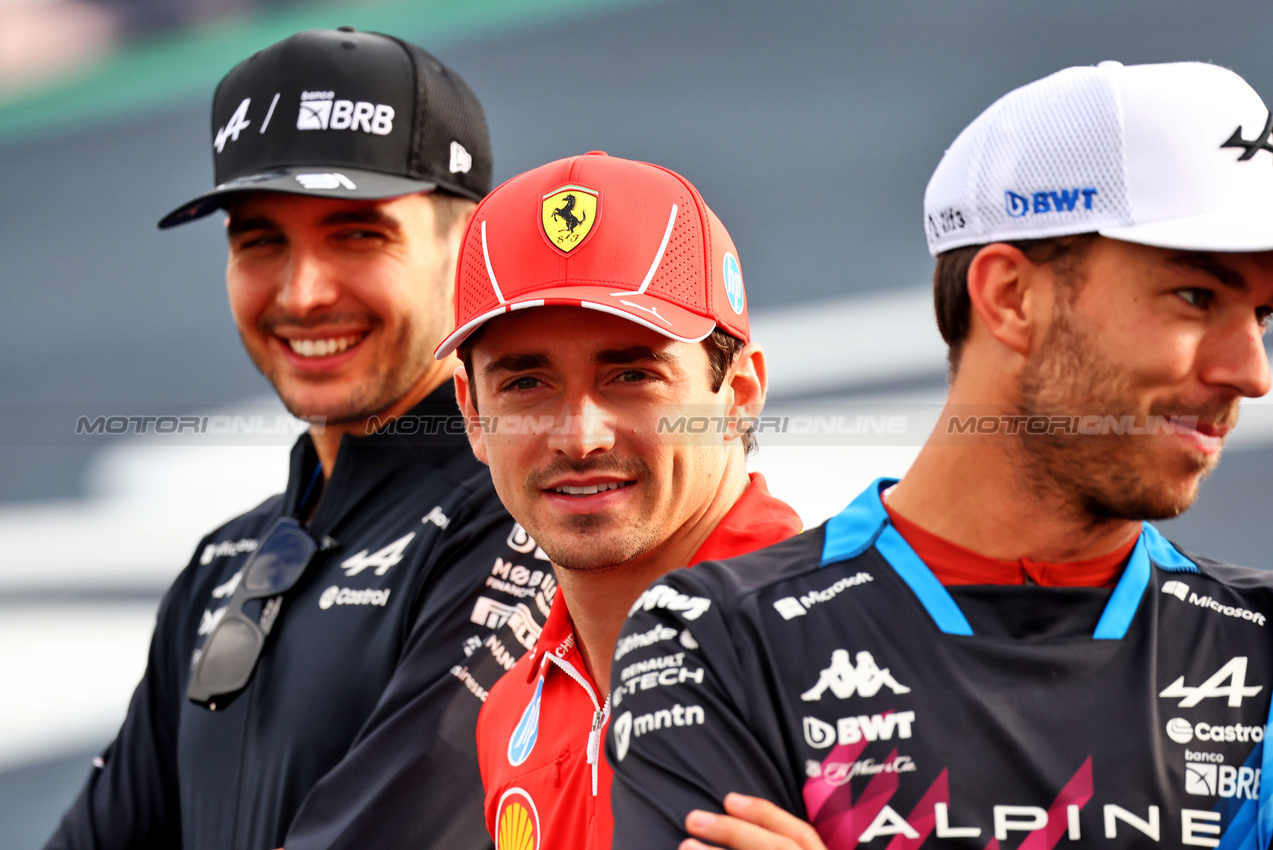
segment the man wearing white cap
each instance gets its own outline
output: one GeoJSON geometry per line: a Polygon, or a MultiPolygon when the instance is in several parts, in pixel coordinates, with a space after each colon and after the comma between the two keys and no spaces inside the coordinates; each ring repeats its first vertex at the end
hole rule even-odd
{"type": "MultiPolygon", "coordinates": [[[[1220,67],[1194,63],[1126,67],[1107,63],[1062,71],[1004,96],[958,136],[931,178],[924,204],[939,324],[950,349],[951,392],[938,426],[903,481],[878,480],[827,524],[765,551],[665,577],[661,591],[705,600],[684,665],[705,670],[703,681],[635,693],[611,724],[616,848],[674,846],[690,831],[708,842],[733,846],[1049,848],[1056,846],[1268,847],[1273,833],[1273,792],[1259,781],[1273,762],[1263,745],[1273,687],[1273,576],[1183,553],[1145,521],[1173,517],[1189,508],[1236,420],[1240,398],[1266,394],[1271,380],[1262,336],[1273,308],[1273,160],[1269,109],[1240,77],[1220,67]],[[703,719],[692,726],[662,723],[677,705],[703,719]]],[[[624,627],[624,637],[673,624],[675,612],[639,610],[624,627]]],[[[642,649],[631,664],[658,654],[642,649]]]]}

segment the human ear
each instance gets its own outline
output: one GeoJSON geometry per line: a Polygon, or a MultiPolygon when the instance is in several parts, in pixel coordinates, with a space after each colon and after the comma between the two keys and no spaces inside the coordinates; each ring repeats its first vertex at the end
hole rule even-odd
{"type": "MultiPolygon", "coordinates": [[[[723,388],[730,393],[729,407],[726,414],[729,421],[740,424],[752,422],[759,417],[764,407],[767,390],[767,366],[764,349],[757,343],[753,342],[747,344],[739,353],[727,373],[723,388]]],[[[728,436],[732,439],[738,436],[742,429],[736,429],[728,436]]]]}
{"type": "Polygon", "coordinates": [[[980,324],[993,339],[1022,356],[1028,356],[1051,312],[1051,287],[1041,285],[1046,267],[1032,263],[1021,250],[1005,243],[991,243],[978,252],[969,266],[967,284],[974,321],[969,337],[975,336],[976,325],[980,324]]]}

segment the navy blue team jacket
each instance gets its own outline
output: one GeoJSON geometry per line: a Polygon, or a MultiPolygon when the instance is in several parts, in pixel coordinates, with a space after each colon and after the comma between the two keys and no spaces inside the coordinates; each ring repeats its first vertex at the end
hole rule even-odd
{"type": "Polygon", "coordinates": [[[144,676],[132,700],[126,720],[46,848],[234,850],[383,847],[488,847],[474,739],[477,714],[489,688],[536,639],[556,587],[550,567],[502,508],[485,468],[471,454],[449,383],[383,432],[342,442],[337,463],[306,525],[315,538],[333,537],[335,546],[316,554],[297,586],[285,595],[253,677],[243,692],[211,711],[186,699],[192,659],[215,625],[253,548],[278,517],[298,515],[319,467],[311,440],[304,434],[293,449],[288,490],[206,536],[162,601],[144,676]]]}
{"type": "Polygon", "coordinates": [[[887,520],[878,481],[826,525],[751,555],[674,572],[645,591],[624,628],[612,668],[612,714],[606,752],[613,766],[614,850],[672,848],[684,837],[683,818],[694,807],[719,812],[727,791],[764,796],[814,824],[828,847],[1003,849],[1166,847],[1267,848],[1273,835],[1273,794],[1261,780],[1272,760],[1266,747],[1273,671],[1273,574],[1184,555],[1146,523],[1116,589],[975,586],[944,588],[887,520]]]}

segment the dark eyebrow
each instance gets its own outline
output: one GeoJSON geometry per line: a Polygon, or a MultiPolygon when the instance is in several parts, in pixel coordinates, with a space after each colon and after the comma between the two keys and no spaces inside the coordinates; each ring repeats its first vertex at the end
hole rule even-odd
{"type": "Polygon", "coordinates": [[[551,362],[546,354],[535,352],[519,352],[504,355],[494,360],[482,368],[482,375],[489,377],[501,372],[515,372],[526,371],[547,366],[551,362]]]}
{"type": "MultiPolygon", "coordinates": [[[[400,231],[402,226],[399,220],[373,207],[337,210],[322,218],[321,224],[328,227],[349,224],[364,224],[381,226],[394,231],[400,231]]],[[[233,236],[255,231],[280,229],[277,223],[264,214],[240,218],[231,213],[227,226],[227,234],[233,236]]]]}
{"type": "Polygon", "coordinates": [[[636,345],[623,348],[613,349],[606,349],[598,352],[592,357],[595,363],[605,365],[619,365],[645,361],[654,361],[660,363],[674,363],[678,358],[673,354],[664,350],[658,350],[642,345],[636,345]]]}
{"type": "Polygon", "coordinates": [[[332,226],[346,224],[366,224],[377,225],[396,230],[401,230],[401,223],[394,217],[386,214],[374,207],[366,207],[368,208],[339,210],[327,215],[322,221],[323,226],[332,226]]]}
{"type": "Polygon", "coordinates": [[[266,216],[261,215],[244,218],[237,217],[231,214],[227,222],[226,229],[228,235],[233,236],[253,231],[268,230],[277,230],[277,224],[266,216]]]}
{"type": "Polygon", "coordinates": [[[1206,253],[1188,253],[1172,258],[1173,263],[1210,275],[1226,287],[1241,293],[1249,292],[1249,285],[1244,276],[1240,273],[1224,265],[1214,255],[1206,253]]]}

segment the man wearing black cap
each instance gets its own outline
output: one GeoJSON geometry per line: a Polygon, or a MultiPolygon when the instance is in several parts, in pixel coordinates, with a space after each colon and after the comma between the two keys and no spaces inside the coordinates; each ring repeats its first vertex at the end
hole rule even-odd
{"type": "Polygon", "coordinates": [[[208,535],[161,604],[147,669],[117,738],[102,756],[48,848],[353,848],[409,846],[488,847],[474,747],[474,722],[487,689],[537,637],[556,587],[546,558],[503,511],[484,467],[470,454],[449,381],[455,365],[429,356],[447,330],[457,252],[468,216],[490,186],[491,158],[483,110],[462,79],[424,51],[391,37],[345,30],[303,32],[250,56],[223,79],[213,100],[212,131],[217,188],[164,217],[163,228],[227,210],[229,301],[246,350],[291,412],[313,424],[293,450],[287,491],[208,535]]]}

